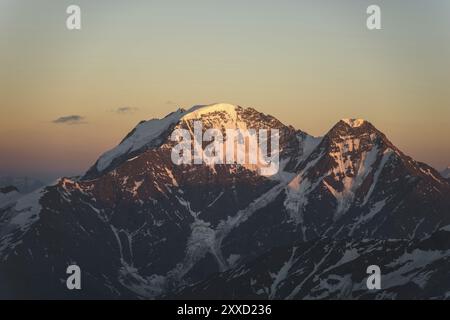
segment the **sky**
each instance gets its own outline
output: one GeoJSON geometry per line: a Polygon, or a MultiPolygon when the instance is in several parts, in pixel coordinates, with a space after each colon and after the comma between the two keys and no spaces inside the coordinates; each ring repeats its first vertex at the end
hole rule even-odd
{"type": "Polygon", "coordinates": [[[188,108],[194,105],[226,102],[253,108],[276,117],[283,122],[316,136],[323,135],[341,118],[363,118],[369,120],[405,153],[440,170],[450,164],[450,1],[446,0],[370,0],[317,1],[265,0],[116,1],[56,0],[50,1],[0,0],[0,175],[27,175],[46,180],[85,172],[103,152],[113,147],[141,120],[162,117],[180,107],[188,108]],[[382,30],[366,29],[366,9],[371,3],[381,6],[382,30]],[[72,4],[80,5],[82,29],[69,31],[66,27],[66,8],[72,4]]]}

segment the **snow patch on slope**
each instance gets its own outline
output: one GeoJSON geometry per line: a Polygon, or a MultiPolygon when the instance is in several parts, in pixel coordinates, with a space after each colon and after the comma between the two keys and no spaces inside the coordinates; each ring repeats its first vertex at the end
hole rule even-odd
{"type": "MultiPolygon", "coordinates": [[[[355,176],[349,176],[345,174],[349,166],[343,163],[342,152],[330,153],[337,162],[339,171],[338,169],[335,173],[337,177],[340,174],[345,176],[342,180],[343,189],[340,193],[324,181],[326,186],[336,199],[338,204],[335,216],[335,220],[338,218],[349,209],[352,204],[355,197],[355,193],[370,173],[373,166],[377,159],[378,149],[375,145],[370,151],[361,153],[361,160],[356,165],[358,166],[357,171],[355,176]]],[[[353,162],[349,161],[352,167],[353,167],[353,162]]]]}
{"type": "Polygon", "coordinates": [[[35,191],[20,198],[17,202],[13,209],[16,213],[10,218],[9,224],[19,227],[22,230],[24,230],[39,218],[39,213],[42,208],[39,202],[44,192],[44,187],[35,191]]]}
{"type": "Polygon", "coordinates": [[[386,164],[390,158],[394,153],[394,151],[390,149],[386,149],[383,154],[383,156],[376,172],[375,172],[372,184],[363,201],[362,205],[366,205],[370,199],[371,196],[374,191],[380,176],[386,164]]]}
{"type": "Polygon", "coordinates": [[[392,272],[386,271],[383,276],[384,290],[392,287],[401,286],[413,282],[422,288],[424,288],[428,282],[429,275],[426,267],[440,259],[444,259],[448,257],[450,253],[450,250],[443,251],[431,250],[427,251],[416,249],[410,253],[406,253],[385,267],[386,270],[394,269],[392,272]]]}
{"type": "Polygon", "coordinates": [[[269,299],[275,299],[276,297],[277,291],[281,283],[288,278],[289,273],[295,261],[294,260],[295,255],[297,248],[298,247],[293,247],[291,253],[289,260],[285,262],[276,274],[270,273],[270,275],[273,280],[270,289],[269,299]]]}
{"type": "MultiPolygon", "coordinates": [[[[18,199],[14,207],[10,208],[7,214],[7,219],[0,232],[0,256],[5,254],[5,249],[13,250],[17,245],[21,243],[21,238],[24,233],[28,231],[31,225],[39,219],[39,214],[42,208],[40,204],[40,200],[44,194],[46,188],[41,188],[18,199]]],[[[3,257],[5,259],[7,255],[3,257]]]]}
{"type": "Polygon", "coordinates": [[[154,119],[140,123],[134,130],[134,132],[117,146],[103,154],[98,160],[96,167],[98,171],[104,171],[113,161],[113,160],[121,156],[138,150],[145,146],[150,144],[156,141],[162,133],[169,129],[170,126],[178,122],[185,113],[183,110],[179,110],[161,119],[154,119]]]}
{"type": "Polygon", "coordinates": [[[224,103],[217,103],[219,104],[214,104],[203,106],[195,106],[187,111],[186,115],[185,115],[180,119],[185,120],[194,120],[201,119],[202,115],[210,114],[216,112],[224,112],[228,114],[233,120],[237,121],[237,106],[235,105],[224,103]]]}
{"type": "Polygon", "coordinates": [[[350,126],[350,127],[354,128],[359,127],[365,123],[366,121],[363,119],[350,119],[346,118],[341,120],[350,126]]]}
{"type": "MultiPolygon", "coordinates": [[[[315,159],[309,162],[303,170],[288,183],[285,189],[286,197],[284,202],[284,206],[290,216],[291,220],[297,224],[303,223],[303,217],[306,205],[308,204],[308,197],[311,192],[315,190],[324,177],[323,176],[317,179],[314,183],[307,178],[306,176],[309,169],[315,166],[318,161],[323,157],[323,153],[320,153],[315,159]]],[[[306,227],[302,224],[303,236],[305,241],[305,235],[306,227]]]]}
{"type": "Polygon", "coordinates": [[[361,215],[353,225],[351,230],[350,231],[349,235],[352,236],[354,232],[359,226],[368,222],[374,218],[385,206],[387,201],[388,200],[384,199],[372,205],[369,212],[367,214],[361,215]]]}

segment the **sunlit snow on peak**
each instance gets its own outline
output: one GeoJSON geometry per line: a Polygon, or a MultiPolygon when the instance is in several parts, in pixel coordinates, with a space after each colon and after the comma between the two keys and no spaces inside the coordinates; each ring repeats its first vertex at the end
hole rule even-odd
{"type": "Polygon", "coordinates": [[[218,103],[214,104],[201,106],[195,106],[188,110],[184,116],[181,118],[184,120],[189,120],[200,119],[202,115],[208,114],[216,112],[224,112],[234,119],[238,116],[237,115],[236,111],[237,107],[238,106],[230,104],[226,103],[218,103]]]}
{"type": "Polygon", "coordinates": [[[113,161],[115,159],[121,156],[138,150],[146,145],[150,144],[154,141],[159,138],[161,134],[167,130],[171,126],[181,120],[191,120],[200,119],[202,115],[209,114],[216,112],[226,112],[234,123],[237,119],[236,105],[224,103],[216,103],[218,104],[204,105],[198,105],[193,107],[186,111],[182,109],[180,109],[162,119],[154,119],[142,122],[135,128],[134,132],[123,141],[119,145],[103,154],[99,159],[97,163],[97,171],[104,171],[113,161]]]}
{"type": "Polygon", "coordinates": [[[366,121],[363,119],[350,119],[346,118],[341,120],[350,126],[350,127],[355,128],[355,127],[359,127],[365,123],[366,121]]]}

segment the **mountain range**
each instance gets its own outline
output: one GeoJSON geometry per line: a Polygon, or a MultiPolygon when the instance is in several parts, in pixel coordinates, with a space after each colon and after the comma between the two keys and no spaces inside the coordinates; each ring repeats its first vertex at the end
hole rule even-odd
{"type": "Polygon", "coordinates": [[[13,200],[0,210],[0,298],[25,298],[198,299],[399,299],[450,299],[450,182],[433,168],[406,155],[368,121],[360,119],[339,120],[323,137],[315,137],[254,109],[227,104],[215,104],[178,110],[163,118],[140,122],[116,147],[104,153],[81,178],[61,178],[55,183],[13,200]],[[272,176],[262,176],[254,167],[236,164],[196,165],[175,165],[171,159],[171,151],[175,144],[169,137],[175,129],[192,130],[194,121],[201,121],[204,129],[226,130],[231,128],[278,129],[280,134],[280,171],[272,176]],[[65,283],[66,267],[75,263],[82,269],[82,290],[68,290],[65,283]],[[381,268],[382,289],[369,291],[366,286],[368,265],[377,265],[381,268]]]}

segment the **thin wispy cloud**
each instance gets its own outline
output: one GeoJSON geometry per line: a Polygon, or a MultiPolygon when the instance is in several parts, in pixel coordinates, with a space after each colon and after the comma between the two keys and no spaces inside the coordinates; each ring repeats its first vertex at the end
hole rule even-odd
{"type": "Polygon", "coordinates": [[[56,119],[52,121],[53,123],[58,124],[66,124],[71,125],[87,123],[84,120],[85,118],[79,115],[70,115],[68,116],[63,116],[56,119]]]}
{"type": "Polygon", "coordinates": [[[135,112],[139,110],[138,108],[132,107],[120,107],[114,110],[115,113],[124,115],[125,114],[130,114],[135,112]]]}

